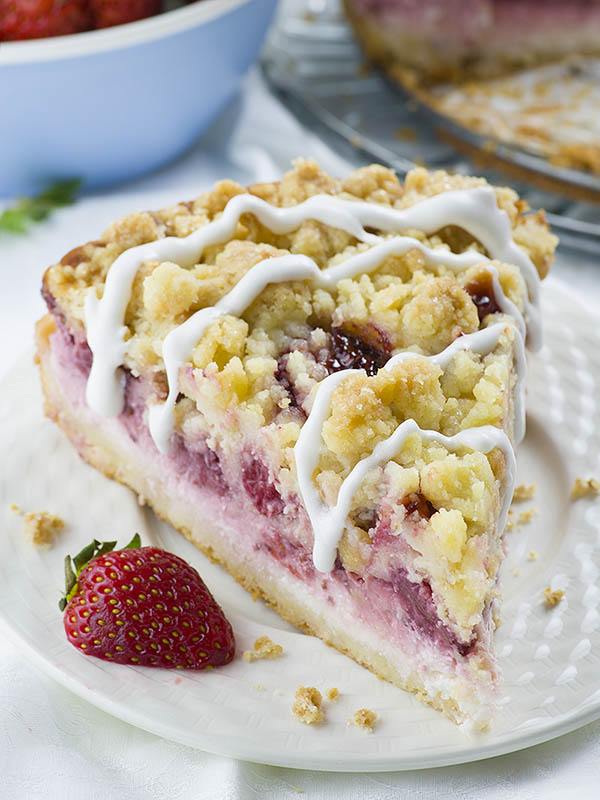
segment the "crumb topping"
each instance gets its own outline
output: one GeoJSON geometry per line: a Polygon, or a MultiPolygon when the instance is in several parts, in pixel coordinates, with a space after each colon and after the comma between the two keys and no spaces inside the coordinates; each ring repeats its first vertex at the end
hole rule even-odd
{"type": "Polygon", "coordinates": [[[356,711],[350,721],[351,724],[364,730],[370,733],[372,733],[377,722],[378,716],[374,711],[366,708],[361,708],[356,711]]]}
{"type": "Polygon", "coordinates": [[[328,689],[326,693],[326,697],[330,702],[334,702],[339,698],[340,694],[339,689],[333,687],[329,689],[328,689]]]}
{"type": "Polygon", "coordinates": [[[518,503],[528,501],[534,498],[537,488],[535,484],[521,484],[516,486],[513,495],[512,503],[518,503]]]}
{"type": "Polygon", "coordinates": [[[319,724],[323,722],[325,718],[325,714],[322,708],[322,694],[314,687],[299,686],[296,691],[294,701],[292,707],[292,712],[297,719],[307,725],[319,724]]]}
{"type": "Polygon", "coordinates": [[[57,536],[65,528],[65,523],[63,519],[56,515],[45,511],[35,512],[24,512],[15,504],[11,504],[10,508],[14,512],[22,516],[24,524],[25,533],[35,546],[48,547],[53,544],[57,536]]]}
{"type": "Polygon", "coordinates": [[[600,481],[595,478],[580,478],[576,478],[571,491],[571,499],[574,500],[592,496],[598,496],[600,493],[600,481]]]}
{"type": "Polygon", "coordinates": [[[565,595],[565,591],[558,589],[554,590],[550,587],[546,587],[544,590],[544,602],[545,606],[549,609],[553,608],[559,604],[563,599],[565,595]]]}
{"type": "Polygon", "coordinates": [[[250,663],[257,660],[268,659],[276,659],[283,655],[285,649],[280,645],[275,643],[266,635],[256,639],[252,650],[243,651],[243,659],[250,663]]]}

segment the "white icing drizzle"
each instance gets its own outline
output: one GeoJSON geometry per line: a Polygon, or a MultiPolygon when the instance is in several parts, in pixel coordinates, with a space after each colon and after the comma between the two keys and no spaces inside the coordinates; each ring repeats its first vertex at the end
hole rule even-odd
{"type": "MultiPolygon", "coordinates": [[[[370,455],[360,460],[344,480],[339,490],[336,504],[330,507],[324,504],[313,479],[320,458],[322,429],[330,411],[332,397],[338,386],[352,374],[364,374],[362,370],[344,370],[330,375],[318,384],[310,413],[302,428],[294,450],[297,478],[301,496],[313,530],[313,561],[318,571],[329,572],[333,567],[339,542],[343,532],[353,496],[369,470],[395,457],[410,434],[417,433],[427,441],[435,441],[453,450],[463,447],[486,453],[497,447],[504,453],[506,464],[506,475],[501,512],[498,521],[498,530],[503,530],[513,494],[516,469],[514,451],[509,439],[502,430],[489,425],[468,429],[449,437],[435,431],[421,429],[414,420],[406,420],[386,439],[379,443],[370,455]]],[[[382,369],[389,370],[400,362],[418,358],[425,359],[445,368],[459,351],[472,351],[482,355],[493,352],[507,325],[498,323],[485,329],[459,338],[437,356],[425,356],[410,352],[400,353],[390,359],[382,369]]],[[[515,388],[515,437],[518,441],[524,433],[524,390],[525,357],[522,337],[515,328],[516,344],[517,380],[515,388]]]]}
{"type": "MultiPolygon", "coordinates": [[[[131,248],[120,255],[109,269],[102,298],[98,299],[95,288],[90,288],[85,301],[86,330],[93,359],[86,389],[86,399],[90,408],[104,416],[117,416],[123,408],[123,382],[117,371],[123,362],[126,346],[124,321],[134,279],[139,268],[144,262],[171,260],[185,267],[197,262],[206,248],[231,238],[242,215],[249,212],[274,233],[283,234],[295,230],[305,221],[311,219],[345,231],[363,243],[380,246],[382,237],[366,232],[364,225],[388,232],[414,228],[430,234],[450,224],[461,227],[481,242],[493,258],[512,263],[520,268],[528,288],[527,314],[531,347],[539,346],[538,293],[539,279],[533,264],[524,251],[513,242],[510,221],[506,213],[497,206],[494,192],[489,186],[471,189],[448,191],[425,199],[412,206],[400,210],[369,202],[349,200],[327,195],[316,195],[295,206],[278,208],[253,195],[245,194],[232,197],[220,217],[186,237],[168,237],[131,248]]],[[[469,265],[487,260],[483,257],[466,253],[456,255],[440,249],[433,258],[446,258],[442,263],[461,269],[465,268],[458,259],[469,265]]],[[[349,266],[346,262],[334,268],[341,277],[349,266]]],[[[361,255],[369,263],[369,251],[361,255]]]]}
{"type": "MultiPolygon", "coordinates": [[[[401,254],[413,249],[419,249],[430,264],[445,264],[444,255],[450,260],[451,268],[460,269],[482,262],[482,257],[472,252],[457,255],[429,248],[411,237],[396,237],[351,258],[341,264],[323,271],[308,256],[292,254],[263,260],[251,268],[230,291],[213,306],[199,310],[167,335],[162,345],[162,354],[168,382],[168,397],[164,403],[152,406],[149,411],[149,426],[152,437],[160,452],[168,452],[170,439],[174,428],[174,410],[179,391],[179,370],[189,361],[194,348],[208,327],[218,318],[229,313],[239,317],[268,285],[288,281],[309,279],[319,288],[333,288],[341,279],[373,271],[387,256],[401,254]]],[[[494,292],[498,305],[502,311],[513,318],[521,336],[525,337],[525,322],[520,311],[505,295],[499,282],[497,269],[488,261],[486,267],[491,276],[494,292]]]]}
{"type": "Polygon", "coordinates": [[[174,409],[179,391],[179,370],[188,361],[195,346],[209,325],[221,316],[228,314],[240,316],[268,284],[293,280],[318,279],[321,272],[313,260],[303,255],[287,255],[264,260],[250,269],[231,290],[215,306],[201,309],[188,318],[185,322],[174,329],[165,337],[162,348],[162,354],[168,381],[168,394],[166,402],[156,404],[150,408],[148,417],[150,432],[158,449],[162,452],[168,452],[174,421],[174,409]]]}
{"type": "Polygon", "coordinates": [[[390,436],[377,444],[371,454],[358,462],[343,482],[339,490],[336,504],[331,507],[324,505],[312,478],[319,457],[321,426],[328,414],[332,393],[340,381],[348,377],[347,372],[332,374],[322,382],[311,414],[303,427],[296,447],[301,444],[301,457],[297,459],[298,484],[314,533],[313,560],[316,569],[322,572],[330,572],[333,568],[339,542],[345,526],[353,497],[369,470],[389,461],[398,453],[409,436],[416,433],[427,442],[438,442],[450,450],[465,448],[486,453],[496,448],[504,453],[506,468],[505,485],[502,494],[502,504],[497,524],[499,532],[504,528],[515,484],[516,464],[513,448],[506,434],[500,429],[490,426],[467,429],[452,436],[446,436],[436,431],[421,429],[413,419],[402,422],[390,436]],[[332,378],[339,378],[333,385],[323,385],[332,378]]]}
{"type": "MultiPolygon", "coordinates": [[[[120,371],[126,349],[124,320],[136,274],[143,262],[173,260],[185,268],[198,262],[207,247],[231,239],[242,214],[250,213],[277,235],[293,231],[309,218],[342,230],[371,247],[324,271],[308,256],[290,255],[267,259],[254,266],[215,306],[201,309],[167,335],[162,350],[168,382],[168,400],[149,409],[149,424],[152,437],[160,451],[167,452],[173,428],[174,409],[179,391],[179,372],[208,326],[225,314],[240,316],[268,284],[294,280],[310,280],[319,287],[332,288],[342,279],[373,271],[388,257],[419,249],[429,265],[442,266],[458,272],[482,264],[490,274],[498,307],[515,321],[517,379],[515,387],[515,438],[520,440],[524,431],[523,381],[525,369],[524,336],[533,348],[539,347],[539,276],[527,254],[513,241],[510,219],[497,205],[494,191],[489,186],[444,192],[401,210],[377,204],[318,194],[293,207],[277,208],[252,195],[238,195],[230,200],[220,217],[186,237],[168,237],[129,249],[116,258],[107,275],[101,300],[92,288],[85,299],[86,329],[93,360],[86,390],[87,405],[103,416],[117,416],[123,408],[123,383],[120,371]],[[494,263],[473,249],[457,255],[443,248],[430,248],[411,236],[399,236],[387,239],[364,230],[367,226],[388,233],[414,228],[429,234],[448,226],[457,226],[467,231],[484,246],[492,258],[519,266],[527,286],[526,314],[528,327],[522,314],[503,292],[494,263]]],[[[325,507],[313,480],[321,444],[321,434],[335,387],[357,370],[346,370],[329,376],[319,384],[311,413],[302,428],[295,450],[299,488],[314,531],[314,564],[320,571],[331,571],[353,495],[368,471],[396,455],[408,436],[417,432],[427,441],[436,441],[453,450],[465,447],[485,452],[497,447],[506,455],[506,483],[498,528],[503,529],[514,486],[514,451],[504,431],[490,426],[469,429],[449,437],[435,431],[421,429],[413,419],[401,423],[392,435],[378,444],[370,455],[358,462],[341,486],[335,507],[325,507]]],[[[439,355],[427,357],[405,352],[393,357],[383,369],[391,369],[397,362],[413,357],[428,358],[444,368],[459,350],[472,350],[483,355],[493,350],[506,326],[500,323],[458,339],[439,355]]]]}

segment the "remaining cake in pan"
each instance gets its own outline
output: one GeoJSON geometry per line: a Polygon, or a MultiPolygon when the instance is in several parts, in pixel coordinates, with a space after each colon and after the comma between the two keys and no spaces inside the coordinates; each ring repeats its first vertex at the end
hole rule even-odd
{"type": "Polygon", "coordinates": [[[368,56],[392,71],[396,68],[412,70],[419,76],[419,81],[450,81],[495,77],[513,69],[524,68],[561,59],[568,55],[600,54],[600,0],[472,0],[344,0],[347,13],[368,56]]]}
{"type": "Polygon", "coordinates": [[[498,569],[503,557],[502,534],[514,478],[513,444],[523,436],[524,338],[536,345],[539,276],[546,275],[556,243],[540,213],[532,214],[510,189],[494,189],[480,179],[414,170],[402,186],[391,171],[378,165],[356,170],[344,180],[333,179],[312,162],[301,161],[278,183],[243,187],[226,180],[195,200],[154,213],[137,213],[114,224],[101,239],[74,249],[45,273],[43,292],[50,312],[38,323],[38,352],[48,414],[63,428],[84,459],[105,473],[129,485],[163,517],[291,622],[325,640],[388,680],[419,695],[457,721],[488,717],[497,675],[492,645],[498,569]]]}
{"type": "Polygon", "coordinates": [[[546,159],[555,166],[600,174],[600,93],[598,89],[599,59],[582,57],[600,55],[600,0],[544,0],[421,0],[345,0],[346,11],[366,56],[419,101],[464,128],[485,137],[485,161],[503,167],[494,157],[494,142],[514,146],[546,159]]]}

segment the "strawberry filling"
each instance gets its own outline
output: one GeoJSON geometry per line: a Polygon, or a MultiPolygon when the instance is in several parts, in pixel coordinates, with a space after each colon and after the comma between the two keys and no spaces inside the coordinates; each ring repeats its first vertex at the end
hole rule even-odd
{"type": "MultiPolygon", "coordinates": [[[[282,565],[290,575],[312,586],[312,590],[330,605],[342,604],[353,608],[353,614],[403,646],[409,638],[435,647],[444,654],[458,660],[469,656],[477,647],[477,635],[469,642],[462,642],[439,617],[430,583],[411,578],[399,561],[408,549],[400,531],[390,531],[389,515],[381,515],[377,509],[363,509],[353,522],[371,535],[371,563],[387,564],[383,573],[380,567],[369,573],[370,565],[361,576],[344,568],[339,558],[332,573],[326,575],[316,572],[312,559],[312,538],[307,518],[296,497],[284,495],[263,457],[250,448],[233,457],[215,451],[202,436],[192,438],[175,433],[168,456],[158,456],[144,420],[148,397],[156,394],[155,387],[147,379],[135,377],[125,369],[125,403],[119,421],[125,434],[146,459],[162,458],[169,482],[193,504],[195,497],[205,507],[214,507],[214,515],[230,526],[235,525],[240,547],[282,565]],[[245,544],[248,534],[254,541],[245,544]]],[[[58,327],[51,346],[66,381],[77,387],[76,393],[83,403],[85,380],[91,363],[91,354],[86,342],[69,330],[55,304],[47,298],[58,327]]],[[[436,510],[423,495],[413,493],[398,501],[406,508],[405,525],[422,525],[436,510]]],[[[359,358],[364,368],[367,358],[374,365],[382,352],[374,353],[371,347],[358,351],[357,337],[340,334],[344,358],[359,358]]]]}
{"type": "Polygon", "coordinates": [[[479,320],[481,323],[487,315],[497,313],[501,311],[497,301],[491,279],[487,278],[482,278],[474,282],[469,284],[465,287],[477,309],[479,320]]]}
{"type": "Polygon", "coordinates": [[[341,328],[333,327],[330,336],[329,353],[325,361],[325,365],[329,373],[335,372],[346,369],[364,369],[368,375],[374,375],[389,359],[391,352],[389,344],[381,334],[373,329],[373,343],[368,342],[365,338],[348,332],[341,328]]]}

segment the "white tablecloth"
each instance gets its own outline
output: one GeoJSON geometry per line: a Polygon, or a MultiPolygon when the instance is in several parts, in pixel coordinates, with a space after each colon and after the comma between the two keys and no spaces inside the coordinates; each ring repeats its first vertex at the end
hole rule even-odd
{"type": "MultiPolygon", "coordinates": [[[[67,798],[91,800],[254,800],[307,797],[319,800],[368,800],[450,798],[485,798],[491,800],[562,800],[566,797],[593,798],[600,797],[600,722],[560,739],[513,755],[473,764],[419,772],[354,775],[315,773],[259,766],[209,755],[159,739],[116,720],[75,697],[32,668],[17,649],[0,640],[0,800],[63,800],[67,798]]],[[[348,166],[315,137],[301,128],[267,92],[257,77],[253,75],[240,98],[189,155],[157,174],[112,192],[83,199],[73,208],[62,211],[24,237],[0,237],[0,266],[3,287],[0,304],[0,376],[31,343],[33,321],[42,309],[38,288],[42,269],[75,244],[95,236],[119,213],[193,196],[219,177],[232,177],[242,182],[274,178],[298,155],[312,155],[328,168],[341,175],[348,166]]],[[[555,271],[600,308],[600,263],[562,254],[555,271]]],[[[9,454],[2,454],[2,469],[10,468],[9,454]]]]}

